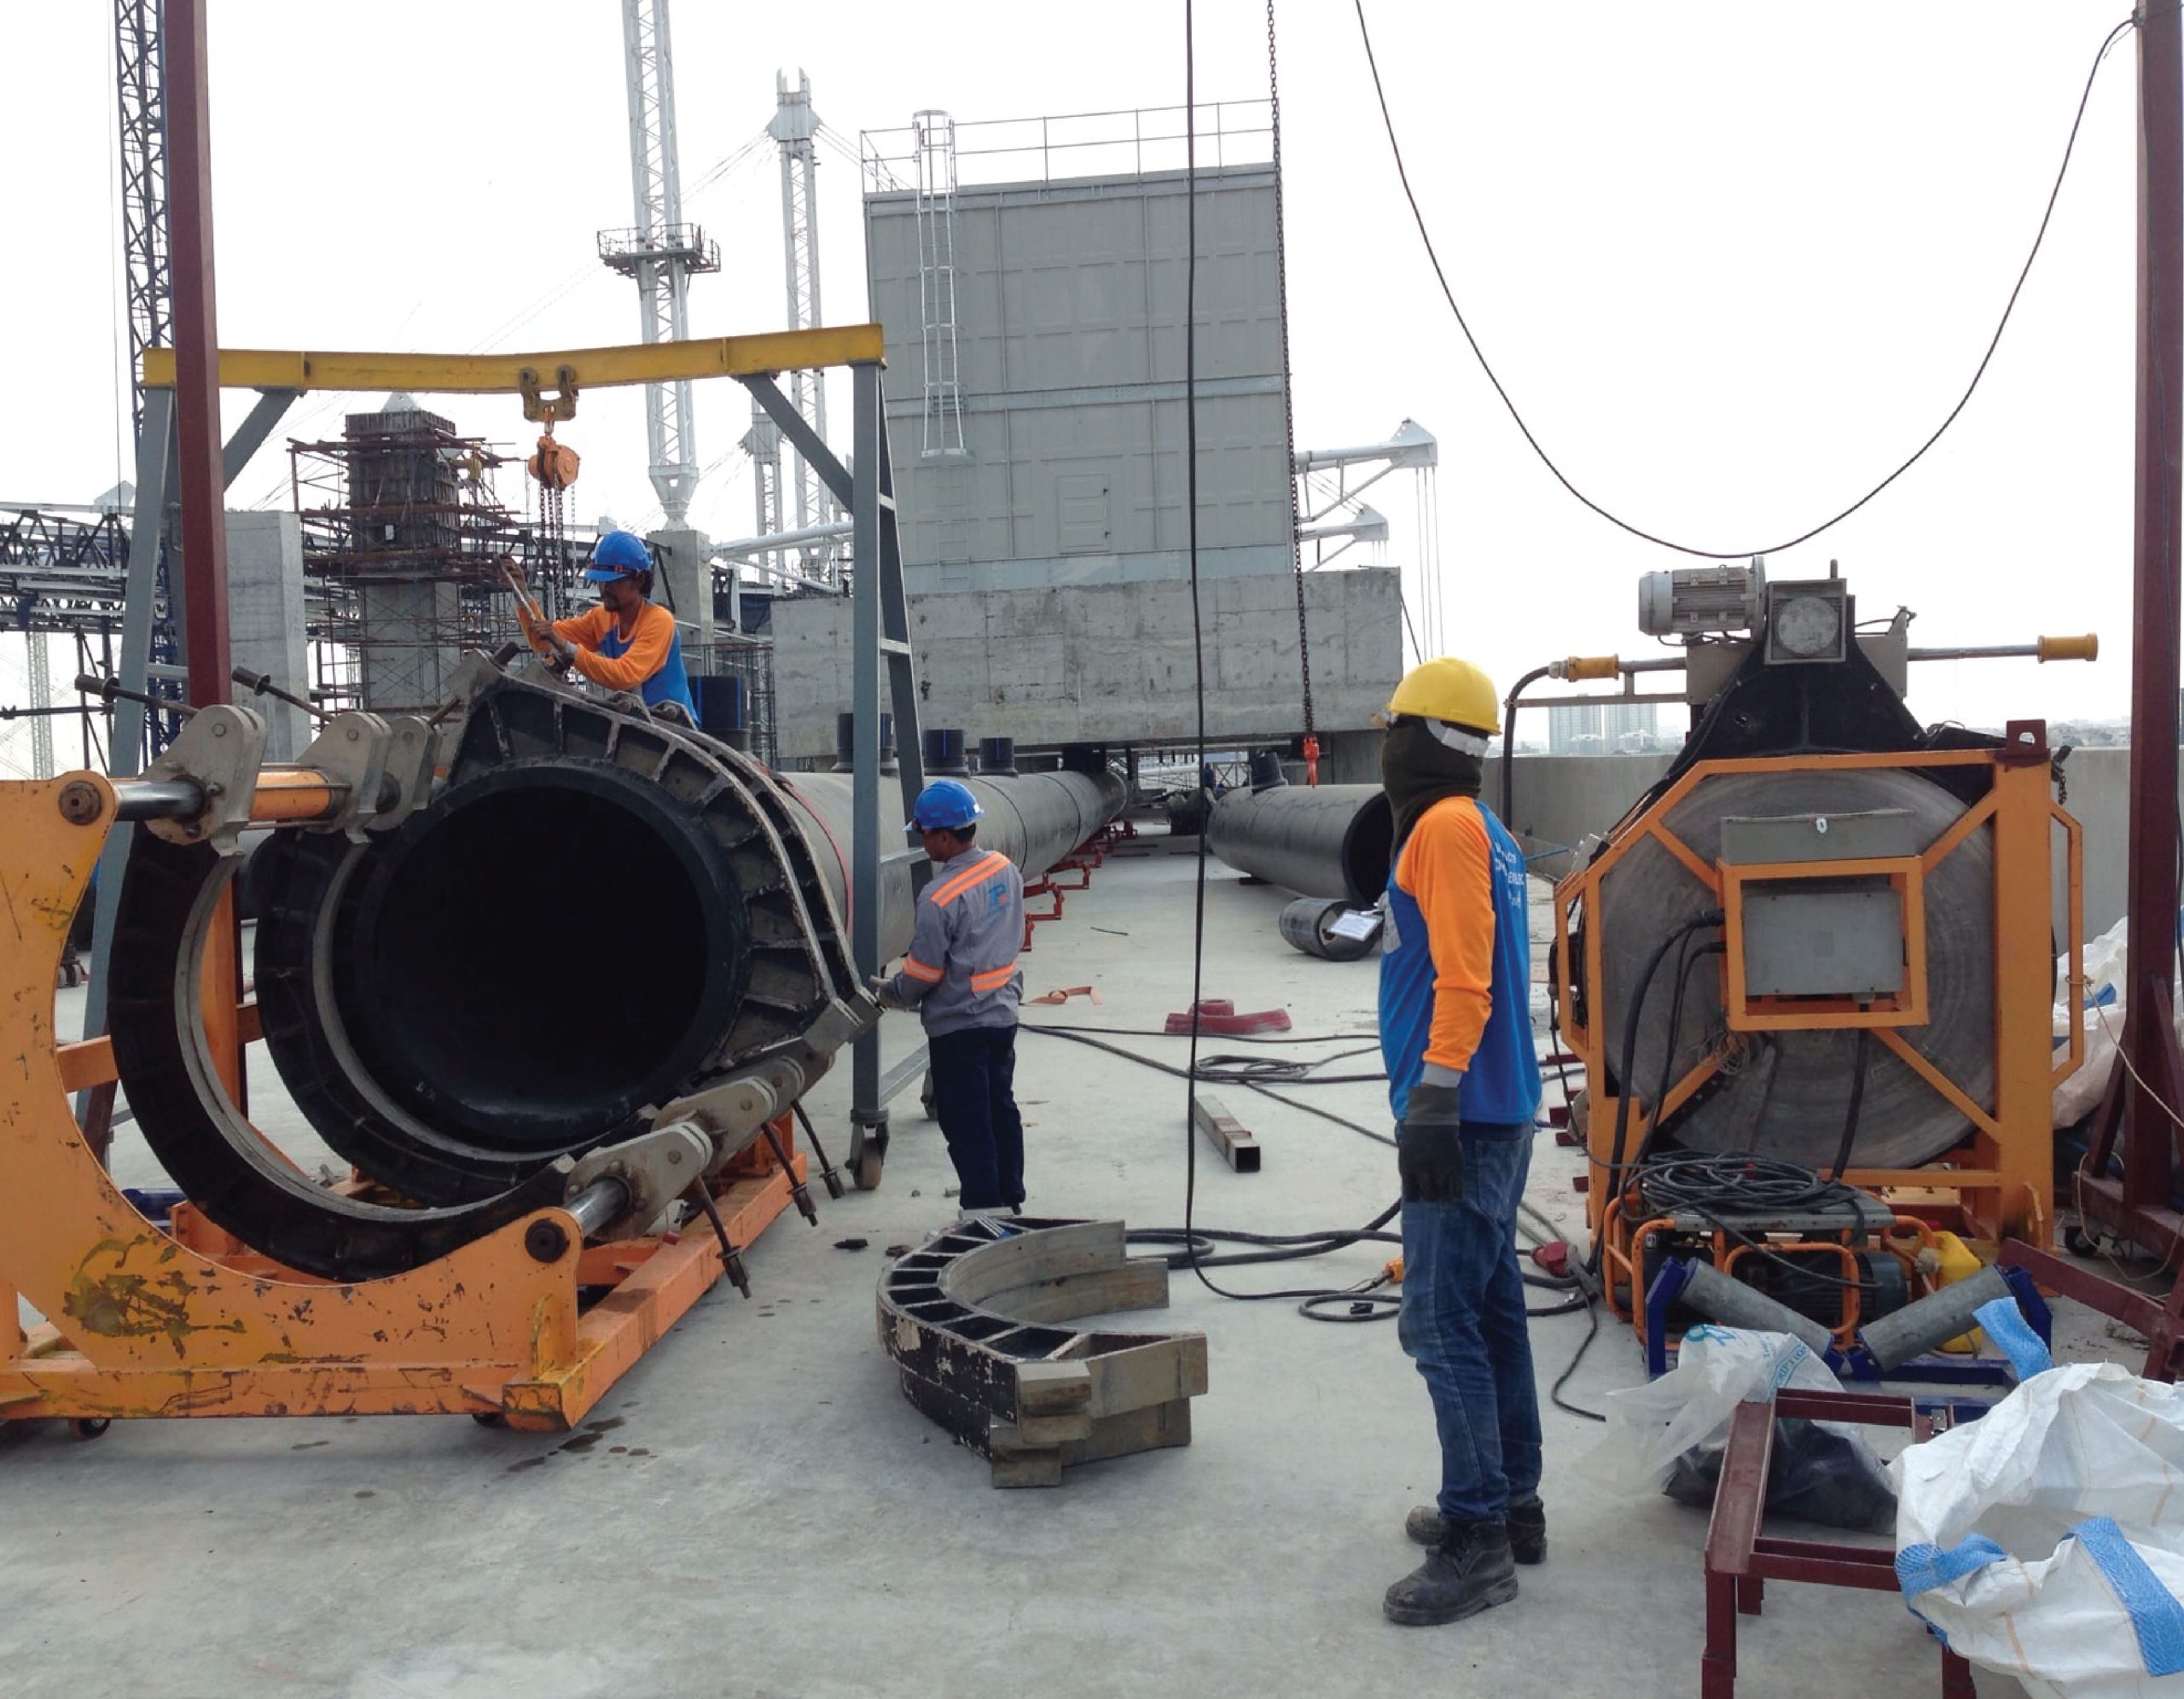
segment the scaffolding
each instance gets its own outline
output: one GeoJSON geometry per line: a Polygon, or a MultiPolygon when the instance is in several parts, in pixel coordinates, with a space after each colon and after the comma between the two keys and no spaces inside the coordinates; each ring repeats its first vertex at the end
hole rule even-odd
{"type": "Polygon", "coordinates": [[[554,548],[499,502],[493,474],[511,459],[483,438],[462,435],[450,421],[396,396],[380,412],[348,415],[340,439],[290,443],[293,498],[303,534],[315,694],[326,707],[363,707],[380,713],[433,712],[447,698],[463,651],[493,649],[518,635],[512,602],[501,577],[501,562],[520,561],[542,604],[558,617],[576,601],[578,564],[567,545],[554,548]]]}
{"type": "Polygon", "coordinates": [[[697,669],[701,716],[707,730],[769,765],[778,766],[778,741],[775,721],[772,644],[770,640],[742,637],[718,636],[697,669]],[[715,703],[735,702],[735,710],[725,714],[715,703]],[[729,722],[740,717],[740,726],[729,722]]]}
{"type": "MultiPolygon", "coordinates": [[[[816,157],[815,142],[821,124],[812,107],[810,77],[799,70],[799,85],[792,90],[784,73],[777,73],[777,111],[767,131],[778,143],[780,155],[787,326],[792,330],[816,327],[822,317],[816,185],[816,157]]],[[[837,510],[817,470],[803,456],[794,457],[789,480],[793,491],[793,529],[803,530],[830,521],[837,510]]],[[[827,434],[826,394],[822,373],[800,371],[787,374],[789,401],[823,441],[827,434]]],[[[805,548],[799,556],[799,569],[806,577],[837,577],[839,566],[823,546],[805,548]]],[[[760,530],[792,528],[788,511],[776,495],[777,525],[770,527],[761,517],[760,530]]]]}

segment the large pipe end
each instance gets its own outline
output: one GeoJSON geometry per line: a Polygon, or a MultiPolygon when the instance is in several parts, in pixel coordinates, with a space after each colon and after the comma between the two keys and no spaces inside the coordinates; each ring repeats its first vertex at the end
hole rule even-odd
{"type": "Polygon", "coordinates": [[[1378,903],[1391,875],[1395,845],[1395,820],[1392,807],[1384,790],[1368,797],[1355,815],[1343,841],[1342,857],[1348,897],[1353,906],[1369,907],[1378,903]]]}
{"type": "Polygon", "coordinates": [[[359,1036],[384,1084],[421,1114],[505,1148],[549,1149],[622,1126],[648,1103],[664,1101],[717,1044],[749,972],[747,924],[739,890],[690,817],[642,777],[591,765],[514,767],[456,789],[399,834],[370,876],[357,911],[354,953],[359,1036]]]}

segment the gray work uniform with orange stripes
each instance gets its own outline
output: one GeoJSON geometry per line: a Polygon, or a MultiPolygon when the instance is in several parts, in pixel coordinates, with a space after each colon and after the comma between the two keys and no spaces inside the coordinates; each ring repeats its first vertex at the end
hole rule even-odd
{"type": "Polygon", "coordinates": [[[940,865],[917,899],[914,933],[906,962],[890,984],[893,994],[907,1006],[917,1007],[928,1037],[972,1028],[1016,1026],[1022,981],[1016,959],[1024,939],[1023,879],[1007,855],[974,845],[940,865]]]}

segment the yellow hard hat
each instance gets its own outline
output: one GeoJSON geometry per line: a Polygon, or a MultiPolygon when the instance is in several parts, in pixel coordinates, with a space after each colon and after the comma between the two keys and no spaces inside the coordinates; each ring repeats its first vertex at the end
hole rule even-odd
{"type": "Polygon", "coordinates": [[[1472,662],[1455,657],[1442,657],[1423,661],[1404,675],[1387,704],[1386,713],[1441,719],[1493,734],[1500,733],[1500,701],[1491,681],[1482,669],[1472,662]]]}

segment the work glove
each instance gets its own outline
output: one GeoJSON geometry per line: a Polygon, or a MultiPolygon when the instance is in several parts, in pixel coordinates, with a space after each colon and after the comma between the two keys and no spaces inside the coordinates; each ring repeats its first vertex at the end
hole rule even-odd
{"type": "Polygon", "coordinates": [[[895,992],[892,980],[878,975],[867,976],[866,984],[883,1010],[903,1010],[910,1006],[895,992]]]}
{"type": "Polygon", "coordinates": [[[1396,1130],[1402,1197],[1405,1202],[1459,1202],[1464,1196],[1464,1169],[1460,1135],[1461,1124],[1458,1087],[1421,1083],[1413,1087],[1408,1098],[1405,1116],[1396,1130]]]}

